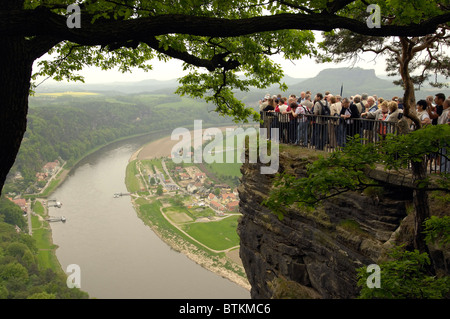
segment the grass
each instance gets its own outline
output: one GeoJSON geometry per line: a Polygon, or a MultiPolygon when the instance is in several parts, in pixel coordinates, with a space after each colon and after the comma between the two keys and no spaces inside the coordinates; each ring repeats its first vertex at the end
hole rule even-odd
{"type": "MultiPolygon", "coordinates": [[[[52,243],[51,234],[51,230],[46,227],[42,227],[37,229],[33,229],[33,237],[36,241],[36,245],[38,248],[38,252],[37,256],[39,267],[42,269],[52,269],[57,272],[61,272],[61,267],[57,258],[54,252],[57,246],[52,243]]],[[[34,226],[37,222],[32,222],[34,226]]],[[[39,223],[40,225],[40,221],[36,221],[39,223]]]]}
{"type": "MultiPolygon", "coordinates": [[[[217,154],[219,163],[215,161],[216,157],[210,159],[211,163],[207,163],[204,161],[203,165],[208,171],[212,175],[222,182],[227,184],[231,187],[235,187],[239,184],[239,179],[242,175],[240,169],[242,165],[241,160],[241,153],[244,139],[253,134],[250,130],[248,136],[245,131],[236,135],[230,136],[225,135],[223,139],[223,145],[220,144],[217,151],[226,150],[217,154]],[[228,153],[233,154],[233,160],[230,162],[226,157],[228,153]],[[229,147],[227,147],[227,139],[233,138],[233,141],[229,147]]],[[[211,144],[211,147],[218,144],[214,144],[214,141],[208,141],[205,145],[211,144]]],[[[212,149],[216,152],[215,148],[212,149]]]]}
{"type": "Polygon", "coordinates": [[[37,229],[41,227],[42,225],[42,224],[38,217],[36,216],[31,216],[32,229],[37,229]]]}
{"type": "Polygon", "coordinates": [[[147,172],[147,174],[154,174],[154,172],[152,166],[153,166],[161,173],[166,177],[165,171],[164,171],[162,166],[161,159],[152,159],[148,160],[141,160],[142,165],[143,165],[147,172]]]}
{"type": "MultiPolygon", "coordinates": [[[[170,238],[174,236],[178,237],[185,241],[189,242],[200,248],[200,246],[180,231],[175,227],[161,214],[160,209],[163,206],[159,200],[155,200],[151,202],[142,199],[142,200],[135,202],[139,204],[138,211],[139,217],[143,220],[145,224],[149,224],[155,226],[163,237],[170,238]]],[[[211,252],[212,256],[215,254],[211,252]]]]}
{"type": "Polygon", "coordinates": [[[240,240],[236,230],[238,221],[239,215],[234,215],[218,221],[203,222],[187,224],[183,224],[183,228],[188,234],[212,249],[217,250],[224,250],[239,245],[240,240]]]}
{"type": "Polygon", "coordinates": [[[44,218],[45,211],[44,207],[40,201],[34,201],[32,204],[32,209],[36,215],[31,215],[31,220],[33,232],[32,236],[36,243],[36,247],[38,248],[38,252],[37,256],[39,267],[42,269],[51,269],[57,272],[61,272],[62,270],[61,266],[56,256],[55,251],[57,246],[53,244],[51,233],[51,229],[48,222],[40,220],[38,215],[44,218]]]}
{"type": "Polygon", "coordinates": [[[35,201],[33,206],[33,210],[36,214],[43,215],[44,213],[44,208],[41,202],[39,201],[35,201]]]}
{"type": "Polygon", "coordinates": [[[240,169],[242,165],[242,163],[212,163],[210,164],[204,164],[209,168],[210,172],[219,177],[239,177],[242,175],[240,171],[240,169]]]}
{"type": "Polygon", "coordinates": [[[163,209],[166,216],[174,222],[177,223],[189,222],[193,221],[192,217],[188,215],[190,215],[188,210],[184,207],[175,207],[171,206],[173,207],[168,207],[164,209],[163,209]]]}
{"type": "Polygon", "coordinates": [[[209,207],[196,206],[187,209],[191,217],[195,219],[205,217],[215,216],[215,212],[209,207]]]}
{"type": "Polygon", "coordinates": [[[126,176],[125,178],[128,191],[132,193],[137,192],[141,190],[141,185],[139,179],[136,175],[138,174],[138,171],[136,165],[137,161],[136,160],[131,162],[127,165],[126,172],[126,176]]]}
{"type": "Polygon", "coordinates": [[[350,232],[361,235],[366,234],[366,232],[362,229],[360,225],[357,221],[349,219],[348,219],[341,221],[339,225],[340,226],[350,232]]]}

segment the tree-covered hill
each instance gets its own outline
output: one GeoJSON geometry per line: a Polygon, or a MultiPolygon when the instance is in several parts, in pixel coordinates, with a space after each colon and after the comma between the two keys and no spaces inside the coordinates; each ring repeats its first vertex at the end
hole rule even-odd
{"type": "Polygon", "coordinates": [[[192,126],[195,120],[203,120],[203,125],[221,125],[233,122],[229,119],[222,117],[213,111],[213,106],[194,100],[173,95],[114,95],[98,94],[92,95],[78,92],[69,94],[60,93],[50,94],[39,94],[35,97],[30,98],[30,106],[26,132],[19,152],[14,165],[9,175],[6,192],[22,192],[36,180],[35,174],[41,171],[44,164],[60,158],[67,162],[70,166],[93,149],[118,139],[130,136],[165,130],[170,131],[177,127],[185,127],[192,126]],[[19,171],[23,179],[16,180],[13,178],[19,171]]]}
{"type": "Polygon", "coordinates": [[[42,269],[39,265],[37,259],[37,249],[34,239],[30,236],[22,232],[17,232],[15,226],[17,225],[22,228],[26,226],[25,220],[19,207],[7,199],[0,197],[0,299],[71,299],[88,298],[88,294],[78,289],[69,289],[66,284],[66,277],[61,273],[56,273],[50,269],[42,269]]]}

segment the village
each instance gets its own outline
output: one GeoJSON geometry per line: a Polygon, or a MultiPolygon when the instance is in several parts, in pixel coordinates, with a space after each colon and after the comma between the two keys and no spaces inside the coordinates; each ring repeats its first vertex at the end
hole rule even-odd
{"type": "Polygon", "coordinates": [[[218,215],[222,215],[226,212],[234,212],[238,210],[239,206],[239,201],[237,189],[231,189],[229,185],[225,184],[213,184],[207,177],[205,173],[200,170],[197,166],[191,166],[185,167],[175,166],[175,174],[178,174],[180,180],[179,185],[186,188],[189,193],[193,194],[195,199],[192,204],[192,206],[202,206],[209,205],[218,215]]]}
{"type": "MultiPolygon", "coordinates": [[[[42,168],[41,171],[35,174],[35,183],[33,187],[29,187],[26,191],[27,195],[40,195],[48,186],[53,179],[60,171],[64,165],[64,163],[61,163],[57,158],[55,161],[46,163],[42,168]]],[[[27,209],[26,203],[26,199],[21,196],[14,193],[9,193],[7,197],[21,208],[25,213],[27,209]]],[[[13,178],[13,179],[18,181],[23,179],[21,172],[17,172],[13,178]]]]}
{"type": "Polygon", "coordinates": [[[198,166],[182,165],[184,166],[166,165],[169,161],[167,163],[163,157],[162,161],[162,166],[164,173],[160,172],[156,167],[152,174],[148,174],[149,183],[153,178],[156,184],[161,184],[163,188],[163,193],[167,193],[172,195],[182,193],[190,196],[190,201],[187,205],[188,208],[196,206],[202,207],[209,206],[219,216],[223,216],[228,212],[238,212],[239,208],[239,200],[237,188],[232,189],[228,184],[222,184],[214,183],[198,166]]]}

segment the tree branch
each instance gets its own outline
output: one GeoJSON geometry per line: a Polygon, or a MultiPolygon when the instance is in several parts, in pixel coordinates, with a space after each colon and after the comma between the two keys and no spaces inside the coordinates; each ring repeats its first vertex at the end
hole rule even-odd
{"type": "Polygon", "coordinates": [[[62,41],[58,39],[53,37],[39,36],[28,40],[28,45],[27,47],[31,58],[34,60],[39,58],[46,53],[53,47],[62,41]]]}
{"type": "Polygon", "coordinates": [[[285,1],[277,1],[281,4],[292,8],[306,12],[312,14],[317,13],[312,10],[306,7],[295,4],[285,1]]]}
{"type": "Polygon", "coordinates": [[[329,2],[327,5],[327,12],[333,14],[342,9],[349,4],[355,1],[353,0],[334,0],[336,1],[329,2]]]}
{"type": "MultiPolygon", "coordinates": [[[[80,28],[69,29],[66,24],[66,17],[52,12],[44,7],[33,10],[0,10],[0,36],[29,36],[45,35],[85,45],[103,45],[114,42],[121,42],[133,39],[138,40],[151,36],[171,34],[189,34],[199,36],[226,37],[234,37],[263,32],[271,32],[286,29],[330,31],[337,28],[346,29],[360,34],[372,36],[421,36],[435,32],[438,25],[450,21],[450,12],[437,16],[419,24],[413,24],[406,26],[398,26],[390,25],[371,29],[363,22],[348,18],[326,13],[316,14],[289,13],[241,19],[229,19],[178,14],[170,14],[151,17],[122,20],[113,20],[99,19],[92,23],[88,15],[82,15],[80,28]]],[[[349,1],[335,1],[331,11],[341,7],[349,1]]]]}
{"type": "Polygon", "coordinates": [[[160,41],[155,38],[157,37],[152,37],[142,42],[147,44],[151,48],[168,56],[174,58],[181,60],[189,64],[199,67],[203,67],[211,72],[218,68],[222,68],[226,71],[238,68],[241,64],[239,62],[231,59],[227,61],[225,59],[231,52],[227,52],[223,53],[214,55],[211,59],[205,59],[199,58],[191,54],[186,51],[182,52],[169,47],[167,49],[162,46],[160,41]]]}

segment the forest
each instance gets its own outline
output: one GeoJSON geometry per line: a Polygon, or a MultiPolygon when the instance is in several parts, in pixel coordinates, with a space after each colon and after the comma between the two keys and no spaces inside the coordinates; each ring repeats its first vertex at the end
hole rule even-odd
{"type": "MultiPolygon", "coordinates": [[[[188,127],[193,125],[194,119],[203,121],[205,125],[220,125],[232,123],[231,119],[225,118],[212,111],[212,106],[189,98],[182,98],[174,95],[138,94],[133,95],[89,94],[82,94],[73,91],[74,95],[57,93],[53,94],[38,94],[30,99],[30,107],[26,132],[14,165],[9,174],[5,188],[5,193],[24,193],[36,180],[36,173],[41,171],[45,163],[60,159],[67,162],[66,168],[72,166],[81,158],[92,150],[122,138],[159,131],[167,131],[168,135],[175,127],[188,127]],[[19,171],[22,179],[13,178],[19,171]]],[[[32,187],[29,192],[33,191],[32,187]]]]}
{"type": "Polygon", "coordinates": [[[88,294],[78,289],[68,289],[66,283],[66,277],[64,273],[57,273],[51,269],[46,269],[40,266],[37,259],[37,249],[35,241],[32,237],[25,233],[16,231],[16,225],[22,229],[27,225],[22,215],[23,213],[19,207],[7,199],[1,198],[0,201],[0,299],[76,299],[89,298],[88,294]]]}

